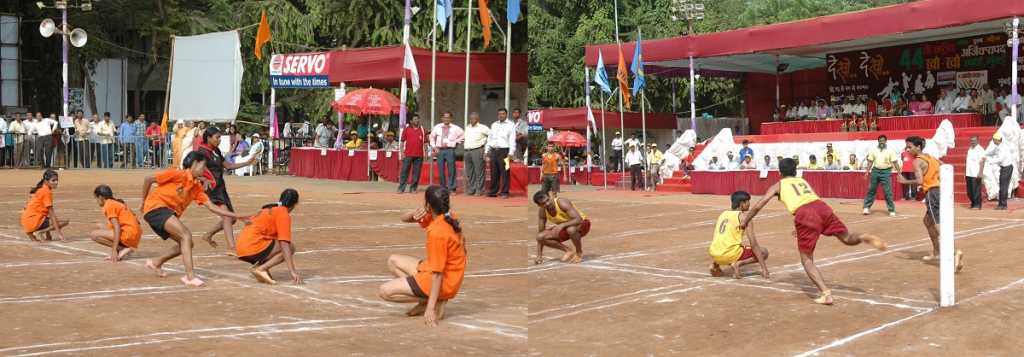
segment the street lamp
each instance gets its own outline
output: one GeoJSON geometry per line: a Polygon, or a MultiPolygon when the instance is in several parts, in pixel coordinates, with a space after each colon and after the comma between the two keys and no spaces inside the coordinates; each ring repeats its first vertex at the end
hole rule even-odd
{"type": "MultiPolygon", "coordinates": [[[[66,0],[58,0],[50,7],[62,10],[62,21],[61,26],[58,30],[54,21],[48,18],[41,22],[39,30],[41,35],[45,38],[49,38],[55,33],[61,34],[63,46],[62,47],[62,69],[63,91],[63,118],[68,118],[68,103],[69,99],[68,78],[68,43],[76,47],[81,47],[85,45],[88,37],[86,31],[79,28],[69,31],[69,26],[67,22],[67,9],[69,6],[66,0]]],[[[78,8],[84,11],[92,11],[92,5],[91,0],[82,0],[79,5],[71,5],[72,8],[78,8]]],[[[39,0],[36,4],[39,9],[44,9],[49,7],[39,0]]]]}
{"type": "MultiPolygon", "coordinates": [[[[687,24],[687,36],[693,35],[693,22],[704,19],[705,11],[704,3],[694,3],[689,0],[673,0],[671,8],[672,13],[671,18],[674,21],[681,21],[685,20],[687,24]]],[[[689,56],[690,99],[691,125],[691,129],[696,132],[697,128],[696,121],[695,94],[695,81],[697,77],[695,74],[693,55],[689,56]]]]}

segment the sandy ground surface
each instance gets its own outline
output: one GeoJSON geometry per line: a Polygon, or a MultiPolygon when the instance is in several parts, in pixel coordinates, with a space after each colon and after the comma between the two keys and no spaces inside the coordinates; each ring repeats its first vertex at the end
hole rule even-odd
{"type": "MultiPolygon", "coordinates": [[[[41,171],[0,171],[0,202],[4,203],[0,221],[0,308],[0,355],[28,356],[77,354],[92,355],[279,355],[523,355],[527,353],[528,280],[525,259],[528,234],[524,212],[525,198],[507,200],[458,196],[453,199],[453,208],[461,218],[468,239],[469,260],[466,279],[458,297],[449,304],[446,318],[437,329],[424,326],[422,318],[408,318],[402,313],[411,306],[385,303],[376,298],[378,286],[390,278],[385,262],[390,253],[424,256],[425,233],[416,225],[400,223],[399,214],[422,206],[422,195],[396,194],[392,184],[338,182],[278,176],[228,179],[228,187],[237,211],[255,211],[265,203],[276,201],[281,190],[288,187],[299,189],[302,201],[293,213],[293,238],[298,249],[296,264],[307,284],[294,287],[283,264],[272,271],[280,282],[275,287],[258,283],[247,273],[247,264],[224,254],[223,235],[216,236],[222,247],[215,249],[197,240],[195,254],[197,273],[209,283],[205,288],[186,288],[179,283],[181,260],[173,260],[166,265],[170,277],[158,278],[143,267],[144,259],[162,254],[171,244],[156,237],[145,223],[139,252],[116,265],[102,259],[108,250],[90,241],[86,233],[104,218],[91,193],[96,184],[106,183],[135,211],[140,205],[141,179],[151,171],[62,171],[54,202],[60,217],[72,220],[65,230],[69,243],[32,243],[22,234],[18,221],[30,188],[40,179],[41,171]]],[[[198,236],[218,220],[203,208],[192,205],[182,219],[198,236]]]]}

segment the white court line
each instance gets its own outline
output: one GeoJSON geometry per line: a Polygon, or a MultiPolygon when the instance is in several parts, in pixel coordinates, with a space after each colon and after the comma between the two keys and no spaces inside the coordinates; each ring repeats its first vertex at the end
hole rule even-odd
{"type": "MultiPolygon", "coordinates": [[[[403,244],[401,245],[385,245],[365,246],[343,247],[304,250],[294,253],[297,255],[330,252],[348,252],[373,251],[399,249],[425,249],[424,244],[403,244]]],[[[466,244],[467,246],[490,245],[522,245],[527,243],[527,240],[511,240],[505,241],[494,240],[490,241],[471,241],[466,244]]]]}
{"type": "Polygon", "coordinates": [[[633,296],[638,294],[653,293],[684,286],[688,284],[683,283],[653,288],[642,289],[631,292],[625,293],[581,303],[562,305],[556,307],[538,311],[532,311],[527,314],[529,317],[546,314],[552,312],[566,310],[588,305],[600,303],[627,297],[633,296]]]}
{"type": "Polygon", "coordinates": [[[41,266],[77,265],[80,264],[110,263],[109,260],[103,261],[105,260],[94,259],[96,260],[85,260],[67,261],[45,262],[32,262],[12,263],[0,264],[0,269],[7,268],[34,267],[41,266]]]}
{"type": "Polygon", "coordinates": [[[144,287],[136,287],[119,289],[103,290],[55,294],[51,294],[11,297],[6,297],[0,298],[0,302],[30,299],[38,299],[59,298],[86,295],[103,294],[127,292],[149,291],[158,290],[164,290],[178,288],[175,286],[146,286],[144,287]]]}
{"type": "MultiPolygon", "coordinates": [[[[340,284],[355,282],[366,282],[389,281],[396,278],[390,275],[356,275],[354,276],[316,276],[305,279],[307,281],[319,281],[340,284]]],[[[488,277],[500,276],[520,275],[529,273],[528,268],[507,268],[487,270],[467,272],[463,276],[467,278],[488,277]]]]}
{"type": "Polygon", "coordinates": [[[974,296],[960,300],[957,304],[962,304],[984,296],[994,294],[1011,289],[1012,288],[1023,283],[1024,283],[1024,279],[1019,279],[1001,287],[996,288],[984,291],[974,296]]]}
{"type": "Polygon", "coordinates": [[[608,308],[645,299],[663,296],[678,294],[703,289],[705,285],[700,285],[691,287],[650,294],[635,298],[608,304],[595,306],[560,314],[550,316],[540,319],[529,321],[528,324],[532,324],[575,315],[586,312],[608,308]]]}
{"type": "Polygon", "coordinates": [[[935,309],[928,309],[910,316],[881,325],[834,341],[827,345],[823,346],[795,355],[795,357],[805,357],[817,355],[819,352],[844,345],[861,337],[876,333],[890,327],[895,326],[910,320],[935,311],[935,309]]]}
{"type": "Polygon", "coordinates": [[[63,353],[77,353],[107,349],[116,349],[135,346],[203,339],[211,339],[228,338],[255,335],[263,335],[267,336],[277,334],[306,332],[342,328],[356,328],[389,326],[391,324],[366,324],[361,322],[379,318],[351,318],[353,319],[313,320],[267,324],[173,331],[131,336],[115,337],[86,341],[68,342],[0,349],[0,352],[11,351],[22,351],[49,347],[73,345],[83,346],[40,351],[14,355],[18,357],[24,357],[63,353]],[[95,346],[87,346],[104,342],[126,340],[139,340],[147,339],[143,341],[95,346]],[[200,333],[215,332],[220,331],[244,331],[239,333],[219,334],[212,335],[200,333]]]}
{"type": "Polygon", "coordinates": [[[181,289],[165,291],[155,291],[131,293],[117,293],[98,295],[75,296],[60,298],[49,298],[14,301],[2,301],[1,304],[42,303],[82,300],[87,300],[104,299],[114,297],[142,296],[185,293],[210,291],[217,290],[223,290],[234,289],[232,288],[211,288],[195,289],[181,288],[181,289]]]}

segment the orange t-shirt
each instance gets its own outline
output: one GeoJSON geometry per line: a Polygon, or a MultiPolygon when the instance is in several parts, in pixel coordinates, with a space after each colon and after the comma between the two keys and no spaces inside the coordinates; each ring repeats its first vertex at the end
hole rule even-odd
{"type": "Polygon", "coordinates": [[[118,221],[121,231],[120,240],[123,245],[132,248],[138,248],[141,236],[141,231],[140,224],[133,212],[123,203],[112,199],[109,199],[104,202],[103,213],[107,220],[108,224],[108,228],[113,229],[113,225],[110,220],[116,218],[118,221]]]}
{"type": "Polygon", "coordinates": [[[939,186],[939,168],[940,164],[939,161],[927,154],[923,154],[918,156],[918,157],[927,162],[928,166],[922,177],[922,189],[926,192],[931,189],[939,186]]]}
{"type": "Polygon", "coordinates": [[[280,206],[261,210],[252,220],[251,224],[245,226],[240,234],[236,244],[236,254],[240,257],[250,256],[258,254],[268,247],[274,240],[291,241],[291,219],[287,207],[280,206]]]}
{"type": "Polygon", "coordinates": [[[421,226],[425,228],[427,235],[426,248],[427,252],[426,259],[419,264],[415,279],[421,290],[427,295],[431,294],[432,273],[443,273],[443,279],[439,299],[448,300],[454,298],[461,286],[463,280],[467,258],[462,235],[454,232],[453,228],[446,222],[443,216],[433,217],[428,213],[419,222],[421,226]]]}
{"type": "Polygon", "coordinates": [[[190,171],[175,169],[168,169],[155,175],[156,182],[158,186],[150,191],[148,195],[145,199],[143,212],[147,213],[155,209],[164,207],[169,208],[175,211],[176,216],[182,216],[186,208],[194,201],[200,204],[206,204],[210,200],[204,191],[202,185],[193,178],[190,171]]]}
{"type": "Polygon", "coordinates": [[[46,220],[53,203],[51,189],[44,183],[30,198],[25,207],[21,217],[21,224],[24,232],[29,233],[35,232],[40,225],[46,220]]]}
{"type": "Polygon", "coordinates": [[[542,172],[544,175],[548,175],[557,174],[559,167],[560,155],[556,153],[546,153],[543,155],[542,172]]]}

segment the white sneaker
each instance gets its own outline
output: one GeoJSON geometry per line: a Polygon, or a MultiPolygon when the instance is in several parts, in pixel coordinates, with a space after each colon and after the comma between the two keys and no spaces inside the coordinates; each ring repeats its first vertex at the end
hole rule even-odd
{"type": "Polygon", "coordinates": [[[863,215],[869,215],[871,212],[869,208],[864,208],[863,213],[863,215]]]}
{"type": "Polygon", "coordinates": [[[892,217],[896,217],[896,212],[892,211],[890,213],[889,211],[889,216],[892,217]]]}

